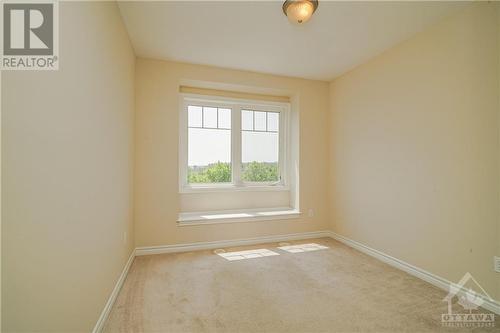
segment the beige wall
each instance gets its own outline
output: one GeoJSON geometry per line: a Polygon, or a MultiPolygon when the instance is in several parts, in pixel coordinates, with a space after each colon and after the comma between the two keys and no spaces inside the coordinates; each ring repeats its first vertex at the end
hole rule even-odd
{"type": "Polygon", "coordinates": [[[333,229],[338,233],[453,281],[458,281],[465,272],[470,271],[492,296],[500,299],[499,274],[492,271],[492,258],[498,250],[499,197],[499,139],[498,28],[497,14],[493,4],[483,3],[469,8],[408,40],[334,81],[331,85],[330,141],[331,145],[331,181],[333,229]]]}
{"type": "Polygon", "coordinates": [[[326,164],[328,150],[327,143],[328,83],[324,82],[288,78],[240,71],[154,60],[138,59],[136,65],[136,146],[137,152],[135,170],[136,189],[135,194],[135,234],[137,246],[149,246],[254,237],[256,236],[326,230],[328,226],[327,187],[325,182],[328,169],[326,164]],[[289,94],[300,109],[300,209],[305,212],[310,208],[315,210],[315,217],[308,217],[306,213],[302,218],[292,220],[189,226],[177,227],[176,221],[180,208],[180,197],[178,189],[179,86],[197,82],[201,86],[209,82],[211,86],[226,90],[236,86],[253,93],[262,93],[264,89],[276,95],[289,94]]]}
{"type": "Polygon", "coordinates": [[[111,2],[77,3],[61,2],[60,7],[60,71],[45,71],[4,72],[2,76],[2,176],[3,180],[2,251],[2,331],[88,332],[93,328],[133,248],[132,199],[133,154],[134,56],[116,4],[111,2]],[[123,239],[125,231],[128,239],[123,239]]]}
{"type": "Polygon", "coordinates": [[[226,191],[217,193],[184,193],[179,196],[179,210],[183,212],[200,212],[237,209],[256,208],[283,207],[290,207],[290,191],[267,191],[230,193],[226,191]]]}

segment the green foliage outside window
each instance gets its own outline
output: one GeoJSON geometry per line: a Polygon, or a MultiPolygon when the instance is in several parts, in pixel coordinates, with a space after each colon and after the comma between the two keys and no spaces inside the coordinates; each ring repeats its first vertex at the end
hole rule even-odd
{"type": "Polygon", "coordinates": [[[254,161],[249,163],[243,164],[242,169],[243,167],[242,180],[250,182],[264,182],[277,181],[279,180],[278,175],[278,167],[277,163],[272,163],[258,162],[254,161]]]}
{"type": "MultiPolygon", "coordinates": [[[[188,183],[227,183],[231,182],[231,167],[230,163],[217,162],[206,166],[189,166],[188,171],[188,183]]],[[[242,180],[250,182],[270,182],[279,180],[278,167],[278,163],[255,162],[245,163],[242,166],[242,180]]]]}
{"type": "Polygon", "coordinates": [[[231,182],[231,167],[229,163],[218,162],[213,164],[209,164],[208,166],[196,167],[188,167],[188,183],[226,183],[231,182]]]}

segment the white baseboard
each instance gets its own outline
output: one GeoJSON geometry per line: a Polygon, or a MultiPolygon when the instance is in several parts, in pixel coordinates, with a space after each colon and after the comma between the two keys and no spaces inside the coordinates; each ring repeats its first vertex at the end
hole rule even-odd
{"type": "MultiPolygon", "coordinates": [[[[404,271],[429,283],[437,287],[446,291],[449,291],[450,285],[456,285],[448,280],[443,278],[417,267],[379,251],[365,245],[330,231],[330,237],[339,241],[349,246],[375,258],[403,271],[404,271]]],[[[500,301],[492,300],[485,296],[482,297],[484,302],[481,306],[486,309],[500,315],[500,301]]],[[[465,292],[466,290],[461,291],[465,292]]]]}
{"type": "Polygon", "coordinates": [[[104,327],[107,319],[119,293],[127,275],[131,265],[136,255],[134,249],[125,265],[123,270],[117,281],[113,290],[105,305],[103,310],[92,332],[93,333],[100,333],[104,327]]]}
{"type": "Polygon", "coordinates": [[[192,243],[186,244],[180,244],[151,247],[138,247],[135,252],[137,256],[145,255],[192,251],[201,250],[214,249],[218,248],[260,244],[265,243],[305,239],[326,237],[330,237],[330,231],[320,231],[316,232],[310,232],[282,235],[270,236],[266,236],[242,239],[192,243]]]}

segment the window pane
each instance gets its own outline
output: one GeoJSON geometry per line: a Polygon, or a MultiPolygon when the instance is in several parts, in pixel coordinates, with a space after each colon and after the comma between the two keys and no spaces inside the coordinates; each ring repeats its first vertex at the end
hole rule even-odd
{"type": "Polygon", "coordinates": [[[268,117],[267,122],[267,130],[272,132],[276,132],[279,131],[279,113],[277,112],[268,112],[267,117],[268,117]]]}
{"type": "Polygon", "coordinates": [[[231,182],[231,131],[218,129],[206,129],[188,128],[188,183],[226,183],[231,182]]]}
{"type": "Polygon", "coordinates": [[[203,107],[203,127],[208,128],[217,128],[217,108],[209,107],[203,107]]]}
{"type": "Polygon", "coordinates": [[[278,164],[279,156],[279,134],[271,132],[258,132],[242,131],[242,180],[249,182],[264,182],[279,181],[279,176],[278,164]]]}
{"type": "Polygon", "coordinates": [[[219,114],[218,117],[218,128],[230,129],[231,127],[231,109],[218,109],[219,114]]]}
{"type": "Polygon", "coordinates": [[[194,106],[188,106],[188,126],[191,127],[202,127],[202,107],[194,106]]]}
{"type": "Polygon", "coordinates": [[[254,115],[255,129],[257,131],[266,131],[266,112],[263,112],[255,111],[254,115]]]}
{"type": "Polygon", "coordinates": [[[242,121],[242,130],[253,130],[253,111],[243,110],[242,111],[241,115],[242,121]]]}

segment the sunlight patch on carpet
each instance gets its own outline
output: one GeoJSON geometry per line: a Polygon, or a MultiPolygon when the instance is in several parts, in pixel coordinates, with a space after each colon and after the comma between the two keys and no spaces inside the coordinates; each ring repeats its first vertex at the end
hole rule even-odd
{"type": "Polygon", "coordinates": [[[234,252],[216,253],[218,255],[222,257],[227,260],[232,261],[250,259],[266,257],[271,256],[277,256],[280,254],[267,249],[256,249],[254,250],[238,251],[234,252]]]}
{"type": "Polygon", "coordinates": [[[314,243],[310,243],[306,244],[293,245],[277,247],[280,249],[288,252],[293,253],[307,252],[320,250],[324,249],[328,249],[328,247],[314,243]]]}

